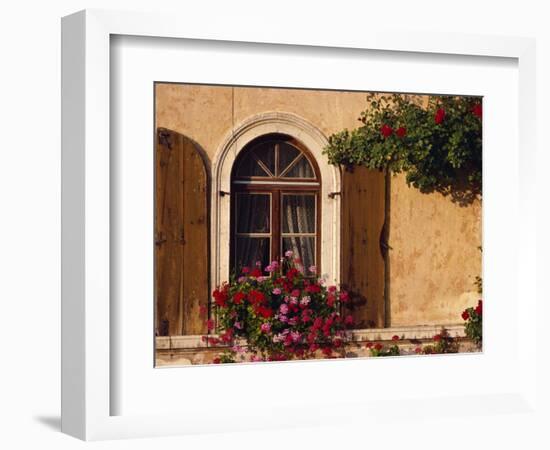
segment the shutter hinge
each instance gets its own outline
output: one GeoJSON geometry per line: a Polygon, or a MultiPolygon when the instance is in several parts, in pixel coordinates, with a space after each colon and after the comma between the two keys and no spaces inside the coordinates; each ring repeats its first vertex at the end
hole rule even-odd
{"type": "Polygon", "coordinates": [[[333,199],[337,196],[341,196],[341,192],[330,192],[328,195],[329,198],[333,199]]]}
{"type": "Polygon", "coordinates": [[[156,245],[160,245],[165,242],[167,241],[165,234],[162,232],[157,232],[155,239],[155,243],[156,245]]]}
{"type": "Polygon", "coordinates": [[[158,135],[159,144],[164,146],[168,148],[170,150],[172,149],[171,136],[169,132],[163,129],[159,130],[158,135]]]}

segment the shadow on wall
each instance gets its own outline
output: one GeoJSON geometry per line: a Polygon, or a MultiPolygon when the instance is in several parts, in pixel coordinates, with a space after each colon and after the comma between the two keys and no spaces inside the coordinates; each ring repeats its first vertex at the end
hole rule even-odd
{"type": "Polygon", "coordinates": [[[429,194],[428,193],[438,192],[445,197],[449,197],[452,202],[457,204],[462,207],[466,207],[472,204],[477,199],[481,199],[482,189],[482,182],[476,183],[468,181],[466,174],[459,174],[453,182],[445,185],[441,185],[436,188],[430,189],[421,189],[421,192],[429,194]]]}

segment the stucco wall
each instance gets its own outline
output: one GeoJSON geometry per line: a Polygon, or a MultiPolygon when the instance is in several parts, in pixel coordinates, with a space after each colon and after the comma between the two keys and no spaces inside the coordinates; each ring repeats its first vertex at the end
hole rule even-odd
{"type": "MultiPolygon", "coordinates": [[[[474,305],[478,297],[475,285],[475,277],[481,274],[481,206],[479,200],[464,207],[439,194],[423,194],[407,186],[402,175],[390,177],[389,237],[390,248],[388,266],[389,324],[396,326],[427,324],[447,324],[460,322],[460,313],[467,306],[474,305]]],[[[344,128],[352,129],[360,125],[356,118],[366,106],[366,93],[259,88],[187,85],[179,84],[156,84],[156,125],[176,131],[194,140],[211,159],[233,127],[253,115],[273,111],[293,113],[308,121],[327,136],[344,128]]]]}

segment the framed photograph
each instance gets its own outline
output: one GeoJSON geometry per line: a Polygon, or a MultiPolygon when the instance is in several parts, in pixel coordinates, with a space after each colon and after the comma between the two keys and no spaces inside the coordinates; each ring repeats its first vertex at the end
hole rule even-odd
{"type": "Polygon", "coordinates": [[[482,96],[392,94],[377,92],[192,84],[156,82],[155,87],[155,307],[156,365],[161,367],[197,364],[256,362],[477,352],[482,350],[482,238],[481,233],[482,163],[482,96]]]}
{"type": "Polygon", "coordinates": [[[65,16],[62,23],[63,77],[63,207],[62,428],[65,433],[87,440],[359,422],[384,412],[391,419],[390,405],[400,401],[409,414],[422,414],[430,400],[466,417],[474,404],[478,413],[491,415],[505,408],[519,414],[534,409],[536,367],[534,339],[536,331],[525,312],[536,307],[532,272],[535,248],[533,190],[529,172],[533,166],[534,42],[525,38],[371,33],[326,38],[320,33],[253,34],[231,26],[206,33],[196,24],[183,27],[176,16],[94,11],[65,16]]]}

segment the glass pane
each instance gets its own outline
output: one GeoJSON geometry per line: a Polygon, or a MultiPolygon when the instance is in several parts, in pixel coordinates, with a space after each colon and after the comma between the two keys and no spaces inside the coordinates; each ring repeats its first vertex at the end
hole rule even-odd
{"type": "Polygon", "coordinates": [[[236,195],[236,207],[235,214],[237,222],[237,233],[270,233],[270,194],[242,194],[240,193],[236,195]]]}
{"type": "Polygon", "coordinates": [[[262,145],[255,148],[254,152],[258,158],[269,170],[274,176],[275,172],[275,156],[274,143],[267,143],[262,145]]]}
{"type": "Polygon", "coordinates": [[[299,269],[305,269],[307,274],[309,274],[309,268],[315,265],[315,237],[283,237],[283,254],[289,250],[293,251],[293,258],[297,258],[301,261],[302,267],[296,267],[299,269]]]}
{"type": "Polygon", "coordinates": [[[296,178],[315,178],[314,171],[306,157],[302,156],[297,163],[293,165],[291,169],[283,177],[296,178]]]}
{"type": "Polygon", "coordinates": [[[235,176],[241,177],[245,177],[256,176],[265,177],[269,176],[267,172],[261,168],[261,167],[251,154],[250,152],[244,156],[240,162],[235,176]]]}
{"type": "Polygon", "coordinates": [[[315,233],[316,225],[316,217],[315,210],[316,196],[309,194],[284,194],[282,198],[282,233],[315,233]]]}
{"type": "Polygon", "coordinates": [[[262,270],[270,263],[270,238],[237,237],[236,239],[235,260],[235,270],[239,273],[244,266],[252,268],[256,266],[256,262],[260,261],[262,270]]]}
{"type": "Polygon", "coordinates": [[[288,166],[301,152],[293,146],[289,144],[282,142],[279,145],[279,174],[281,174],[288,166]]]}

